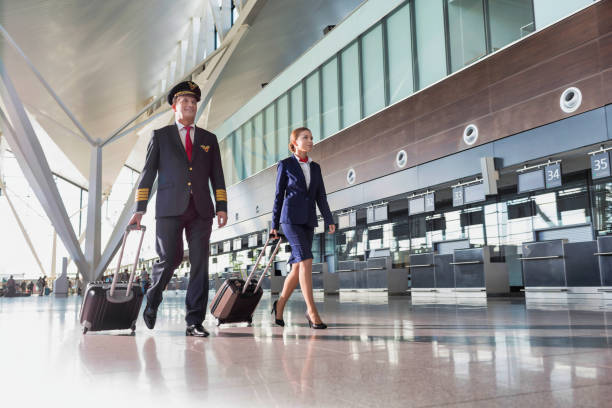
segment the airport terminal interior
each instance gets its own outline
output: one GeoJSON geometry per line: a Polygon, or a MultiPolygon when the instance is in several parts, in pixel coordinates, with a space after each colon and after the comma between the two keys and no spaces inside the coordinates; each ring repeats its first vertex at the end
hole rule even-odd
{"type": "Polygon", "coordinates": [[[0,405],[5,407],[47,404],[70,406],[213,404],[217,406],[426,407],[608,407],[612,394],[612,0],[198,0],[68,1],[4,0],[0,2],[0,405]],[[177,190],[198,200],[191,187],[162,177],[143,189],[153,131],[178,122],[170,97],[177,88],[192,94],[200,91],[194,124],[216,135],[218,144],[195,146],[199,159],[210,152],[218,156],[225,186],[211,179],[211,203],[227,205],[227,225],[220,227],[214,219],[209,243],[190,249],[185,235],[174,275],[168,278],[153,330],[143,316],[155,265],[160,266],[159,198],[177,190]],[[287,302],[282,328],[271,311],[289,275],[293,246],[271,238],[279,162],[290,157],[289,134],[300,126],[310,129],[315,144],[308,157],[319,164],[336,231],[330,234],[319,210],[312,245],[312,282],[314,302],[327,329],[313,329],[305,317],[307,305],[300,287],[287,302]],[[209,337],[185,336],[191,272],[203,252],[208,258],[208,305],[203,326],[209,337]],[[262,297],[249,317],[228,322],[216,313],[230,282],[247,282],[258,277],[262,297]],[[139,316],[122,327],[95,325],[85,305],[100,289],[106,303],[94,318],[101,321],[128,300],[136,307],[111,316],[116,321],[139,316]],[[138,201],[149,201],[141,234],[128,228],[138,201]]]}

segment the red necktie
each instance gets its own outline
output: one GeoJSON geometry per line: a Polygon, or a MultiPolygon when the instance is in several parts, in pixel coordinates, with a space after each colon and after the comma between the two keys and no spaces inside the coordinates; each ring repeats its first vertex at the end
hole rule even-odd
{"type": "Polygon", "coordinates": [[[299,161],[303,163],[307,163],[308,162],[308,158],[302,159],[302,158],[298,156],[299,161]]]}
{"type": "Polygon", "coordinates": [[[187,156],[189,160],[190,161],[191,161],[192,153],[192,143],[190,135],[190,126],[187,126],[186,128],[185,126],[186,132],[185,147],[187,156]]]}

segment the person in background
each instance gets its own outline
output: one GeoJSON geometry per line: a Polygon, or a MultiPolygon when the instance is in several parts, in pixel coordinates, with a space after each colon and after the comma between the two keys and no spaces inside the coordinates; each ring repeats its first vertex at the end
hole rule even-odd
{"type": "Polygon", "coordinates": [[[11,274],[7,282],[7,297],[12,297],[16,296],[16,283],[12,275],[11,274]]]}

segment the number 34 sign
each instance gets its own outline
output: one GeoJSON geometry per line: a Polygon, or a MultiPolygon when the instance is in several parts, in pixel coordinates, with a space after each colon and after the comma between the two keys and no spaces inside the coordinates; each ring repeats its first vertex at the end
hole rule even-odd
{"type": "Polygon", "coordinates": [[[591,155],[591,163],[592,179],[598,179],[607,177],[611,176],[610,163],[609,151],[603,151],[591,155]]]}

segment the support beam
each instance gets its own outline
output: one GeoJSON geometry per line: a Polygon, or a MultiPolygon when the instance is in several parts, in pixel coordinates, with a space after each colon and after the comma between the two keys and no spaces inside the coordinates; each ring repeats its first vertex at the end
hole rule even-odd
{"type": "Polygon", "coordinates": [[[87,218],[85,249],[85,256],[90,268],[90,273],[84,277],[90,281],[94,279],[93,272],[98,264],[100,259],[101,239],[101,214],[102,182],[102,146],[94,146],[91,150],[88,199],[87,218]]]}
{"type": "Polygon", "coordinates": [[[94,144],[93,140],[84,128],[51,87],[36,68],[30,60],[12,38],[2,25],[0,25],[0,33],[4,36],[7,41],[25,61],[30,68],[45,88],[70,119],[80,131],[84,137],[88,140],[90,144],[94,144]]]}
{"type": "Polygon", "coordinates": [[[51,279],[55,279],[56,275],[56,264],[57,244],[57,234],[54,230],[53,236],[52,247],[51,268],[50,277],[51,279]]]}
{"type": "Polygon", "coordinates": [[[133,132],[152,121],[156,119],[161,115],[166,113],[172,108],[167,107],[160,110],[145,120],[135,125],[128,129],[116,134],[107,140],[103,143],[102,143],[101,147],[105,147],[106,145],[111,143],[133,132]]]}
{"type": "Polygon", "coordinates": [[[203,73],[205,76],[206,81],[201,88],[201,99],[197,114],[196,113],[195,123],[197,124],[217,85],[221,74],[237,46],[248,30],[248,25],[243,25],[237,28],[238,30],[232,40],[231,44],[229,44],[216,65],[210,68],[210,73],[207,68],[203,73]]]}
{"type": "Polygon", "coordinates": [[[0,188],[3,192],[6,198],[10,208],[16,220],[26,242],[36,262],[40,269],[42,275],[46,275],[46,273],[30,239],[29,234],[27,233],[19,215],[14,207],[12,202],[9,196],[9,193],[1,179],[0,182],[0,188]]]}
{"type": "Polygon", "coordinates": [[[68,252],[73,259],[82,274],[88,273],[88,265],[79,245],[74,231],[43,151],[29,119],[1,59],[0,60],[0,94],[7,110],[7,115],[0,108],[0,117],[4,134],[16,157],[24,174],[68,252]]]}
{"type": "MultiPolygon", "coordinates": [[[[201,53],[199,43],[201,27],[201,17],[192,17],[191,27],[192,31],[191,34],[192,56],[191,62],[191,66],[195,67],[200,60],[203,59],[203,53],[201,53]]],[[[162,91],[166,89],[164,88],[162,91]]]]}
{"type": "MultiPolygon", "coordinates": [[[[133,214],[135,206],[134,198],[140,179],[135,183],[131,193],[128,197],[127,201],[113,231],[105,249],[101,256],[100,260],[95,269],[93,276],[94,280],[99,278],[105,271],[120,247],[124,233],[133,214]]],[[[152,186],[151,191],[149,196],[151,201],[156,192],[158,184],[156,180],[152,186]]]]}

